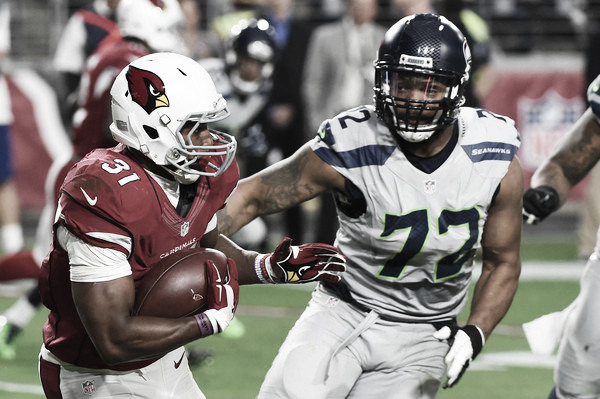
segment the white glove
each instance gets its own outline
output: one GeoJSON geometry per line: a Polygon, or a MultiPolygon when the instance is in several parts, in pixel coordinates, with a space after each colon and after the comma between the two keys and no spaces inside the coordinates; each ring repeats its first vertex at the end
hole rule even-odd
{"type": "Polygon", "coordinates": [[[239,295],[239,288],[237,276],[237,270],[232,259],[228,259],[226,276],[221,276],[215,264],[209,260],[206,265],[207,281],[209,285],[207,305],[209,309],[195,317],[201,331],[203,337],[222,332],[227,328],[234,316],[238,301],[239,295]],[[210,327],[207,325],[206,320],[210,323],[210,327]]]}
{"type": "Polygon", "coordinates": [[[433,334],[433,337],[439,340],[449,340],[451,347],[444,360],[447,367],[447,379],[443,386],[444,389],[451,387],[456,384],[471,363],[480,352],[485,342],[485,337],[481,329],[474,325],[467,325],[462,327],[454,326],[444,326],[433,334]]]}

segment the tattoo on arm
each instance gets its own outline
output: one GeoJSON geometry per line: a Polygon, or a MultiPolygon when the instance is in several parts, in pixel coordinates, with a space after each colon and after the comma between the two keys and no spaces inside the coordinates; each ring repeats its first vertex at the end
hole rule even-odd
{"type": "Polygon", "coordinates": [[[595,127],[586,126],[581,139],[573,143],[566,149],[556,154],[555,158],[556,162],[560,165],[565,176],[572,186],[576,184],[583,179],[596,163],[600,155],[598,147],[598,139],[595,127]]]}
{"type": "Polygon", "coordinates": [[[283,210],[312,198],[320,192],[314,184],[313,180],[308,181],[302,177],[309,175],[308,166],[308,157],[304,156],[291,158],[283,167],[279,168],[273,173],[268,173],[261,177],[261,183],[266,192],[263,196],[264,201],[259,205],[258,214],[264,214],[276,212],[283,210]]]}

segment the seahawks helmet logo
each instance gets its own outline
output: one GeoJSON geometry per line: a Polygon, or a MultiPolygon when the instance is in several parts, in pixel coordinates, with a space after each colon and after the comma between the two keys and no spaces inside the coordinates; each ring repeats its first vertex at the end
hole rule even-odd
{"type": "Polygon", "coordinates": [[[133,101],[140,105],[148,114],[160,107],[169,107],[169,101],[165,93],[165,89],[164,84],[160,77],[149,71],[130,66],[126,74],[128,85],[133,101]]]}

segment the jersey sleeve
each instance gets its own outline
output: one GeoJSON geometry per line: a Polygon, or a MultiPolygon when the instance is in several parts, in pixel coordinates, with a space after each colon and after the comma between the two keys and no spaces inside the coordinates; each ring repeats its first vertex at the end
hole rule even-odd
{"type": "Polygon", "coordinates": [[[107,248],[121,252],[128,258],[131,253],[133,240],[130,233],[116,222],[78,201],[67,193],[63,192],[60,198],[58,211],[59,223],[68,229],[72,234],[88,244],[103,248],[107,248]]]}
{"type": "Polygon", "coordinates": [[[92,245],[82,240],[73,234],[63,226],[59,226],[56,233],[58,241],[69,255],[70,280],[76,282],[99,282],[112,280],[133,274],[127,258],[123,252],[92,245]]]}
{"type": "Polygon", "coordinates": [[[460,144],[465,153],[475,165],[475,169],[480,175],[502,177],[506,174],[510,163],[516,155],[521,143],[520,135],[513,120],[506,116],[497,114],[484,109],[464,107],[461,111],[461,123],[467,126],[461,135],[460,144]]]}
{"type": "Polygon", "coordinates": [[[367,167],[383,165],[397,148],[394,142],[390,140],[391,136],[378,134],[378,125],[376,115],[371,107],[361,106],[342,113],[331,119],[324,121],[319,128],[318,135],[310,141],[311,148],[322,160],[330,165],[347,178],[349,171],[367,167]]]}

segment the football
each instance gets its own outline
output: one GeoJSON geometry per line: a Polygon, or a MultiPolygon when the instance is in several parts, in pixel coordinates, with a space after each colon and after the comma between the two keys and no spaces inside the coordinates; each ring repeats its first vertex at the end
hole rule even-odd
{"type": "Polygon", "coordinates": [[[227,267],[227,257],[221,252],[215,249],[199,248],[177,252],[163,259],[156,264],[145,274],[136,290],[136,294],[133,315],[152,316],[170,318],[176,318],[190,316],[205,310],[207,298],[206,269],[206,260],[212,260],[218,268],[221,275],[225,275],[227,267]]]}

